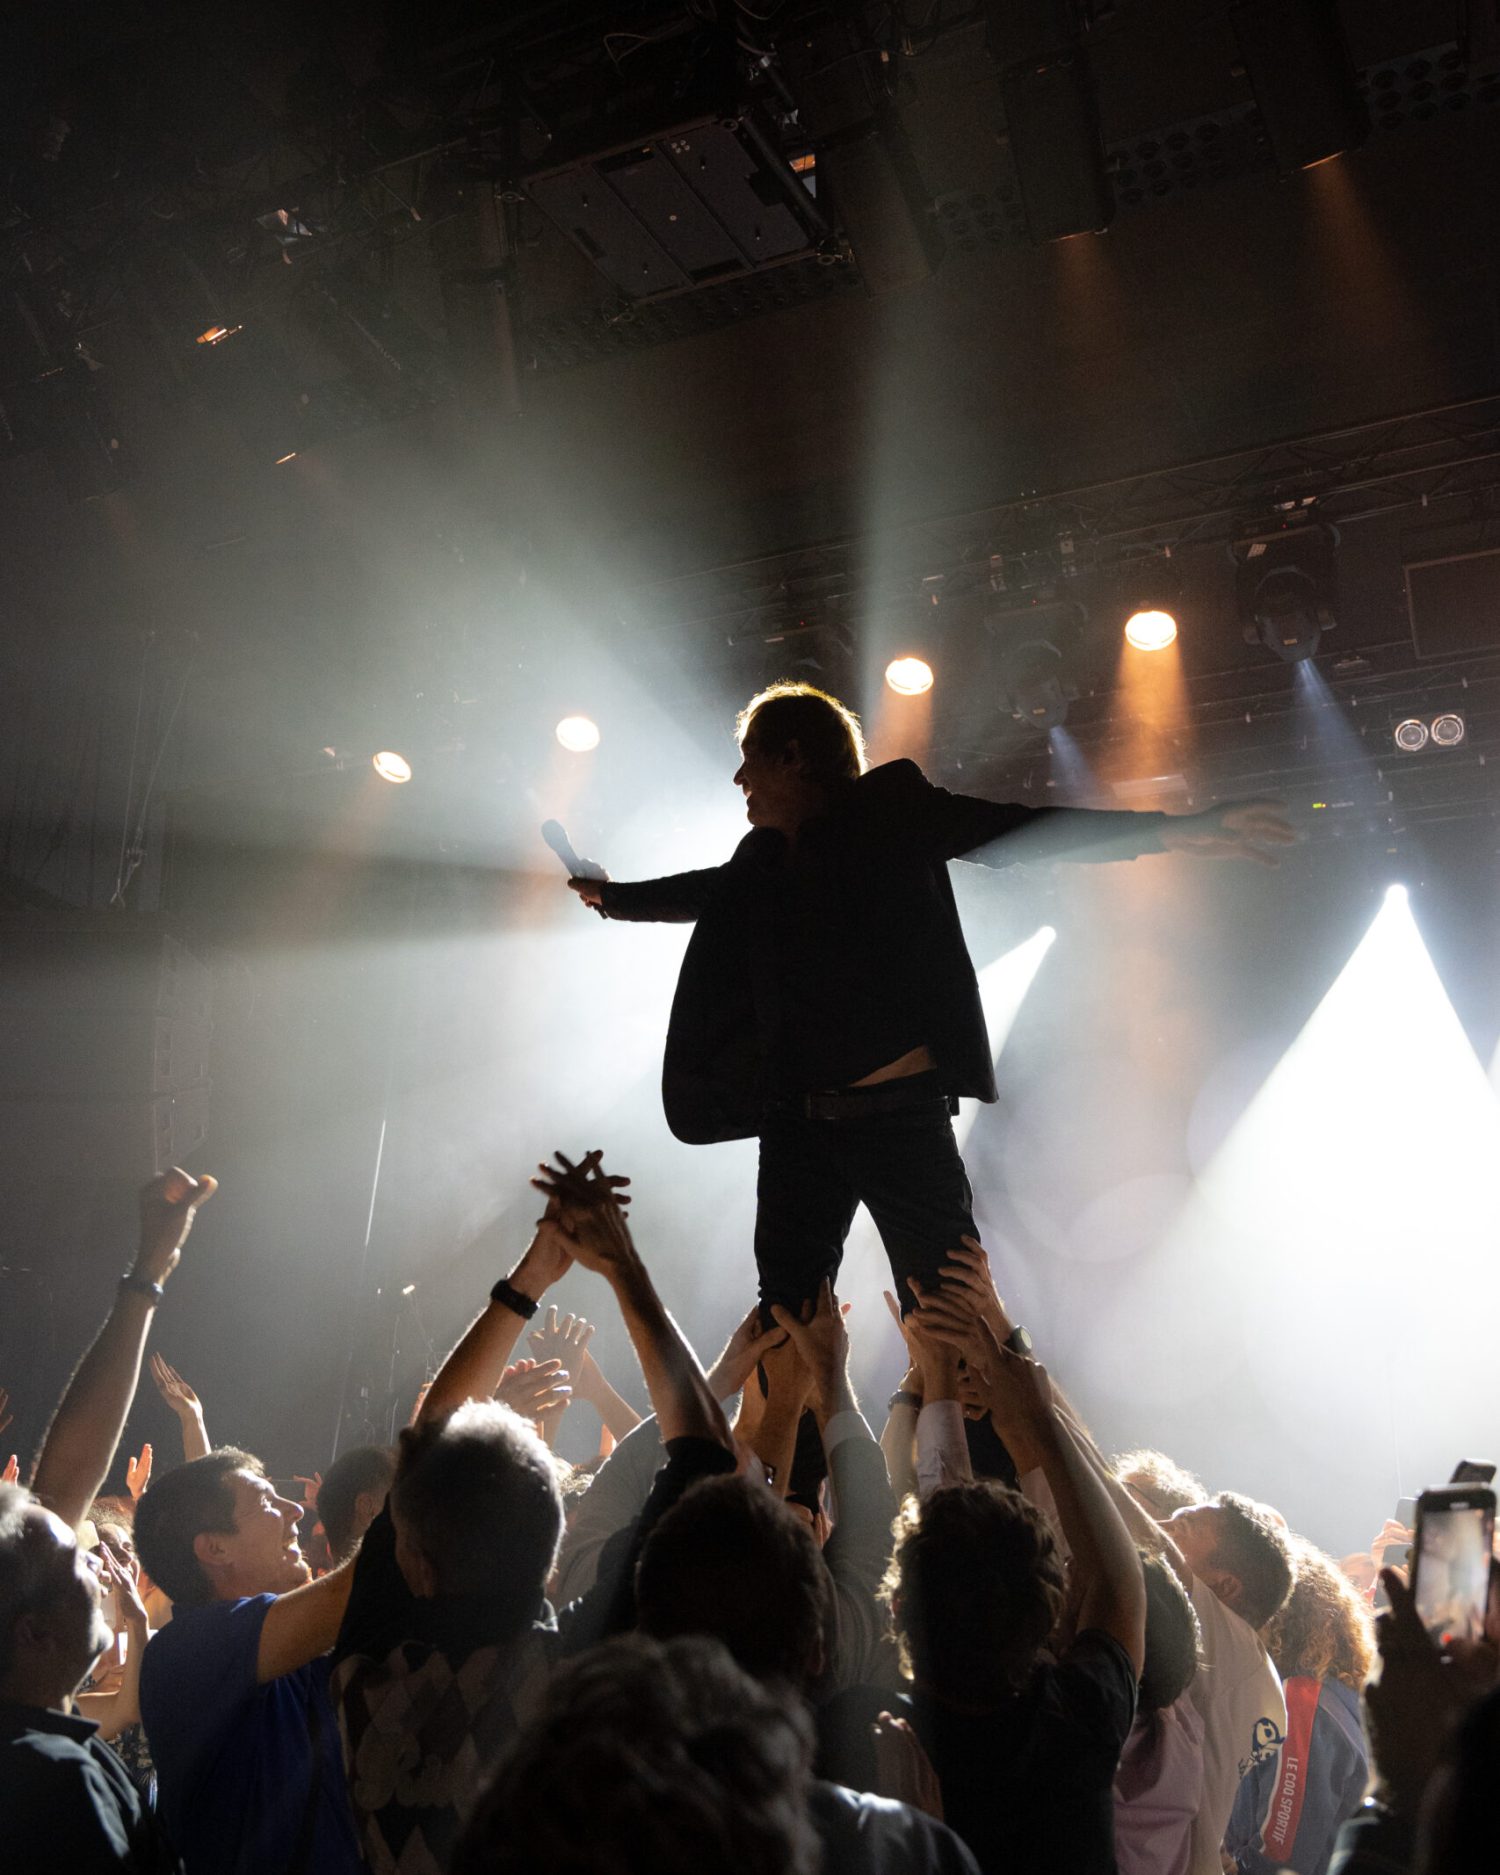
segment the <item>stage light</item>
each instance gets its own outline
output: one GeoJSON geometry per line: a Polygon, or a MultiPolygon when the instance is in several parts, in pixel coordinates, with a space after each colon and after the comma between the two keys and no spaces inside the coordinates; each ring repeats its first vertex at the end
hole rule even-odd
{"type": "Polygon", "coordinates": [[[275,465],[276,467],[296,459],[298,453],[295,449],[276,458],[275,465]]]}
{"type": "Polygon", "coordinates": [[[226,326],[222,324],[215,324],[198,334],[196,343],[203,346],[215,346],[244,329],[242,325],[226,326]]]}
{"type": "Polygon", "coordinates": [[[1416,718],[1409,718],[1398,724],[1394,732],[1394,740],[1396,748],[1403,753],[1413,753],[1423,749],[1429,738],[1429,732],[1426,724],[1416,718]]]}
{"type": "Polygon", "coordinates": [[[384,750],[377,753],[372,759],[372,765],[375,771],[383,780],[395,784],[404,784],[412,778],[412,767],[406,759],[395,751],[384,750]]]}
{"type": "Polygon", "coordinates": [[[1125,637],[1132,646],[1141,651],[1152,652],[1165,649],[1175,642],[1177,635],[1177,623],[1172,614],[1164,610],[1153,609],[1134,612],[1125,625],[1125,637]]]}
{"type": "Polygon", "coordinates": [[[934,677],[931,667],[922,659],[905,655],[890,662],[885,670],[885,682],[892,691],[901,696],[914,696],[926,693],[933,687],[934,677]]]}
{"type": "Polygon", "coordinates": [[[1237,563],[1236,596],[1246,643],[1261,643],[1283,660],[1292,664],[1316,655],[1323,632],[1337,625],[1337,532],[1331,527],[1313,522],[1278,525],[1265,533],[1239,540],[1230,551],[1237,563]]]}
{"type": "Polygon", "coordinates": [[[417,1285],[413,1282],[407,1284],[402,1288],[400,1293],[403,1298],[411,1296],[415,1291],[417,1285]]]}
{"type": "Polygon", "coordinates": [[[1465,740],[1466,726],[1463,716],[1455,712],[1446,712],[1434,718],[1431,724],[1431,738],[1434,745],[1445,749],[1456,747],[1465,740]]]}
{"type": "Polygon", "coordinates": [[[1369,116],[1351,61],[1334,0],[1239,0],[1229,14],[1268,142],[1279,169],[1284,173],[1314,166],[1364,142],[1369,130],[1369,116]]]}
{"type": "Polygon", "coordinates": [[[597,748],[600,740],[600,731],[592,720],[584,716],[569,716],[559,722],[555,732],[558,741],[564,749],[574,753],[587,753],[597,748]]]}

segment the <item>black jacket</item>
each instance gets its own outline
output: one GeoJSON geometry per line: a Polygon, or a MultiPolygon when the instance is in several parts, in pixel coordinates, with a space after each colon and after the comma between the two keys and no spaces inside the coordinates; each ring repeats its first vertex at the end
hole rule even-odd
{"type": "MultiPolygon", "coordinates": [[[[945,862],[963,855],[988,866],[1057,859],[1106,861],[1160,851],[1161,814],[1042,809],[987,801],[937,788],[908,760],[875,768],[841,788],[827,814],[803,828],[799,847],[835,877],[841,893],[869,910],[860,927],[860,944],[900,955],[922,1010],[922,1025],[946,1093],[992,1102],[996,1097],[992,1058],[974,969],[965,944],[945,862]]],[[[605,885],[601,907],[612,920],[697,923],[683,961],[670,1017],[663,1072],[663,1104],[672,1133],[689,1144],[756,1136],[769,1092],[767,1072],[775,1041],[777,1002],[763,914],[769,876],[781,861],[785,838],[771,829],[755,829],[724,865],[651,881],[605,885]]]]}

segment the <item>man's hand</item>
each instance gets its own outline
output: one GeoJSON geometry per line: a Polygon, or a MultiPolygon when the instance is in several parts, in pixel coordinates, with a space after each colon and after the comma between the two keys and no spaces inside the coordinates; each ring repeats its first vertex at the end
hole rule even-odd
{"type": "Polygon", "coordinates": [[[945,1341],[962,1355],[970,1375],[988,1406],[998,1434],[1009,1446],[1014,1439],[1027,1450],[1053,1428],[1054,1415],[1050,1382],[1042,1365],[1002,1347],[988,1323],[961,1301],[946,1292],[919,1289],[924,1327],[935,1340],[945,1341]]]}
{"type": "Polygon", "coordinates": [[[1163,850],[1184,852],[1200,857],[1244,859],[1272,868],[1279,863],[1274,852],[1266,850],[1296,843],[1300,837],[1278,801],[1263,800],[1212,808],[1193,815],[1171,817],[1162,824],[1161,838],[1163,850]]]}
{"type": "Polygon", "coordinates": [[[576,893],[585,905],[603,913],[602,898],[603,887],[607,880],[607,876],[603,878],[570,878],[567,882],[569,889],[576,893]]]}
{"type": "Polygon", "coordinates": [[[821,1423],[856,1404],[847,1373],[849,1344],[845,1320],[846,1309],[839,1305],[830,1278],[822,1282],[811,1317],[805,1324],[796,1313],[775,1303],[770,1307],[774,1320],[785,1330],[811,1377],[811,1399],[821,1423]]]}
{"type": "Polygon", "coordinates": [[[143,1188],[140,1199],[140,1241],[131,1274],[152,1282],[163,1283],[179,1263],[181,1248],[191,1229],[198,1209],[212,1197],[217,1189],[217,1180],[207,1174],[198,1179],[175,1166],[143,1188]]]}
{"type": "Polygon", "coordinates": [[[541,1362],[523,1359],[507,1367],[494,1394],[495,1401],[517,1412],[520,1416],[539,1424],[548,1413],[561,1413],[571,1401],[572,1393],[568,1372],[556,1358],[541,1362]]]}
{"type": "Polygon", "coordinates": [[[963,1236],[960,1248],[950,1251],[940,1274],[945,1287],[964,1292],[971,1305],[989,1326],[996,1340],[1002,1344],[1011,1336],[1014,1325],[995,1284],[988,1254],[976,1237],[963,1236]]]}
{"type": "Polygon", "coordinates": [[[707,1379],[717,1398],[723,1401],[744,1390],[755,1367],[770,1351],[787,1343],[788,1337],[781,1327],[762,1328],[759,1305],[755,1304],[734,1329],[721,1353],[708,1372],[707,1379]]]}
{"type": "Polygon", "coordinates": [[[534,1362],[543,1364],[554,1361],[571,1377],[575,1397],[588,1399],[590,1395],[589,1370],[596,1376],[600,1372],[587,1351],[595,1330],[594,1325],[582,1317],[570,1313],[560,1319],[556,1304],[549,1306],[543,1326],[532,1330],[527,1337],[534,1362]]]}
{"type": "Polygon", "coordinates": [[[166,1404],[180,1420],[202,1418],[201,1403],[196,1393],[164,1359],[159,1353],[153,1352],[149,1358],[150,1372],[160,1394],[166,1404]]]}
{"type": "Polygon", "coordinates": [[[919,1351],[908,1333],[905,1319],[895,1295],[890,1291],[882,1291],[883,1299],[901,1335],[908,1357],[907,1369],[900,1382],[900,1390],[913,1394],[920,1400],[924,1397],[925,1381],[919,1351]]]}
{"type": "Polygon", "coordinates": [[[129,1651],[135,1655],[147,1642],[150,1618],[138,1591],[139,1564],[128,1565],[118,1560],[107,1548],[102,1547],[98,1552],[103,1579],[115,1592],[116,1609],[119,1622],[129,1636],[129,1651]]]}
{"type": "Polygon", "coordinates": [[[153,1452],[151,1443],[145,1442],[138,1457],[127,1461],[127,1488],[133,1501],[138,1501],[149,1485],[152,1470],[153,1452]]]}
{"type": "Polygon", "coordinates": [[[622,1188],[630,1183],[627,1178],[606,1174],[601,1166],[602,1152],[594,1149],[576,1165],[560,1152],[553,1154],[558,1166],[539,1164],[538,1174],[530,1183],[559,1206],[559,1222],[574,1259],[587,1268],[613,1281],[638,1263],[622,1207],[628,1199],[622,1188]]]}
{"type": "Polygon", "coordinates": [[[6,1461],[3,1469],[0,1473],[0,1482],[13,1484],[19,1482],[19,1458],[17,1453],[11,1453],[6,1461]]]}

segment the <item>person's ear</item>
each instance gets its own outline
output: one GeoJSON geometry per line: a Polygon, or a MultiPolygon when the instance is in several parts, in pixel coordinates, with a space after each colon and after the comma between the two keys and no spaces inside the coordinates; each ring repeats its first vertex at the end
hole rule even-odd
{"type": "Polygon", "coordinates": [[[193,1538],[193,1553],[201,1568],[207,1573],[224,1566],[229,1561],[229,1549],[232,1538],[231,1533],[212,1531],[201,1531],[193,1538]]]}
{"type": "Polygon", "coordinates": [[[782,765],[792,769],[804,770],[806,766],[799,740],[793,737],[786,744],[777,758],[782,765]]]}
{"type": "Polygon", "coordinates": [[[1240,1578],[1231,1571],[1211,1568],[1194,1571],[1205,1581],[1222,1605],[1234,1612],[1238,1611],[1244,1592],[1243,1584],[1240,1578]]]}

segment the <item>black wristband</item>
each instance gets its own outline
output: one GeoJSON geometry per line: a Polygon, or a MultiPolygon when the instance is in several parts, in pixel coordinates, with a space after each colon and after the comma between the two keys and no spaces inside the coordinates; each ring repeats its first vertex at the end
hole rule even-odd
{"type": "Polygon", "coordinates": [[[154,1306],[160,1304],[164,1299],[164,1289],[161,1284],[132,1272],[128,1272],[121,1276],[119,1287],[123,1291],[131,1291],[145,1296],[154,1306]]]}
{"type": "Polygon", "coordinates": [[[539,1306],[537,1301],[525,1295],[513,1286],[507,1278],[501,1278],[491,1287],[491,1300],[510,1309],[524,1320],[530,1320],[536,1313],[539,1306]]]}
{"type": "Polygon", "coordinates": [[[898,1406],[907,1406],[920,1410],[923,1405],[923,1397],[911,1390],[902,1388],[895,1391],[888,1402],[888,1413],[896,1410],[898,1406]]]}

